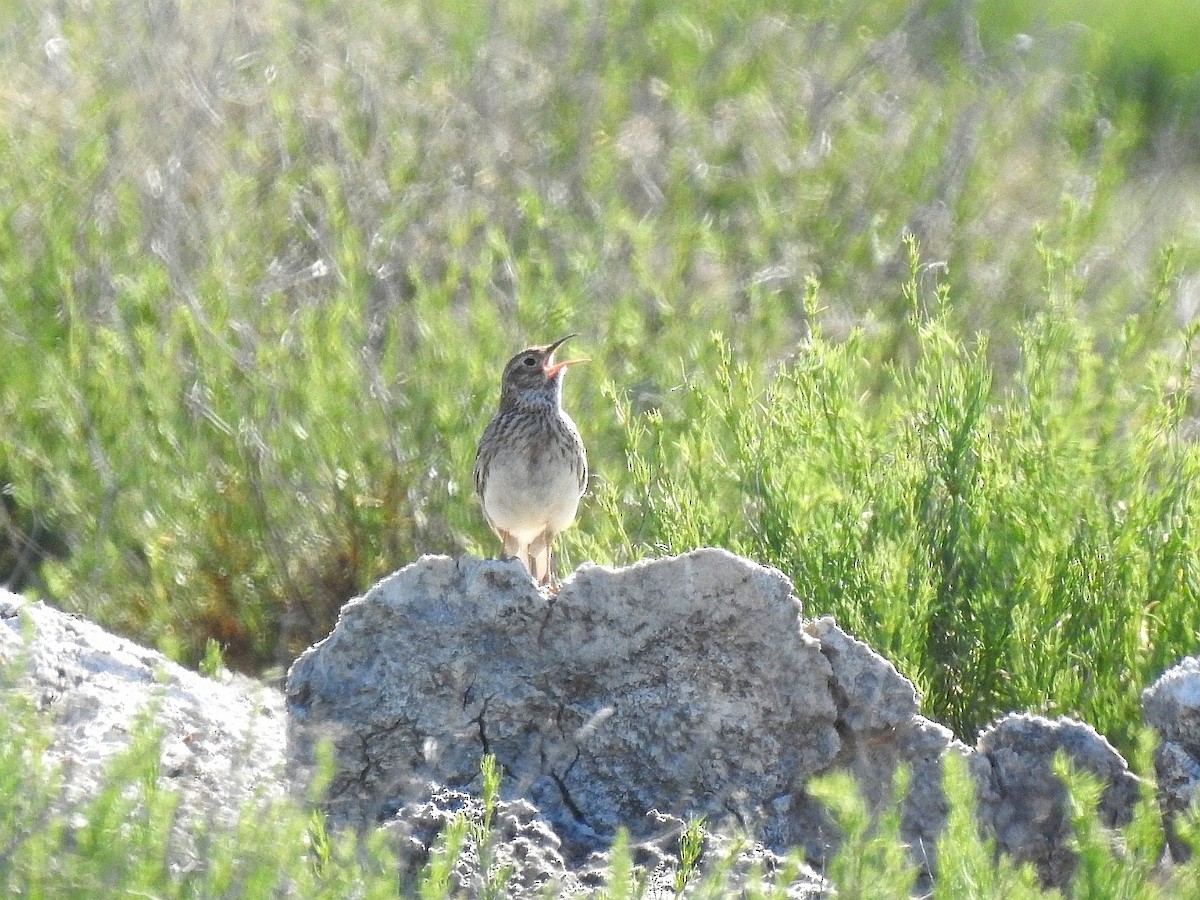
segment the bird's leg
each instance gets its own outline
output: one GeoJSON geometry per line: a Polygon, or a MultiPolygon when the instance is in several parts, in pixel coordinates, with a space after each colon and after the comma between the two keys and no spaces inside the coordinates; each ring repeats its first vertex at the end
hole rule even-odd
{"type": "Polygon", "coordinates": [[[516,537],[509,532],[501,530],[496,533],[502,539],[502,559],[520,558],[523,563],[529,568],[525,558],[521,551],[520,544],[516,537]]]}
{"type": "Polygon", "coordinates": [[[517,537],[510,532],[501,530],[496,532],[502,541],[502,559],[506,560],[513,559],[518,559],[530,574],[536,578],[534,556],[531,549],[523,546],[517,537]]]}
{"type": "Polygon", "coordinates": [[[538,535],[530,545],[529,549],[532,565],[530,570],[539,585],[555,587],[551,564],[551,548],[552,534],[548,529],[538,535]]]}

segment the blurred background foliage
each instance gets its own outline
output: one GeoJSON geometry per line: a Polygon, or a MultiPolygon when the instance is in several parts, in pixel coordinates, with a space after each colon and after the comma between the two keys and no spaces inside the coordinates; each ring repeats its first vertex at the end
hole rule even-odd
{"type": "Polygon", "coordinates": [[[1116,0],[1051,0],[1042,3],[1001,0],[979,0],[978,11],[984,36],[997,44],[1015,38],[1021,45],[1030,40],[1030,34],[1051,30],[1082,31],[1089,59],[1088,74],[1094,79],[1109,104],[1131,103],[1147,129],[1145,137],[1158,143],[1160,151],[1168,144],[1194,163],[1200,150],[1195,131],[1200,123],[1200,7],[1171,0],[1153,0],[1140,4],[1121,3],[1116,0]]]}
{"type": "Polygon", "coordinates": [[[1163,1],[1124,26],[1112,7],[971,2],[558,2],[476,4],[251,0],[223,8],[187,0],[64,0],[51,5],[6,2],[0,44],[6,75],[0,112],[0,430],[0,579],[195,664],[215,639],[234,668],[272,675],[329,630],[343,601],[423,553],[496,553],[469,487],[475,441],[495,405],[500,367],[519,347],[579,331],[576,349],[594,360],[567,378],[567,403],[587,439],[594,477],[577,526],[563,541],[565,563],[618,563],[715,542],[787,572],[810,615],[831,614],[892,658],[923,690],[926,713],[970,735],[994,713],[1014,706],[1080,714],[1122,739],[1136,717],[1137,692],[1165,665],[1200,646],[1193,339],[1200,282],[1195,96],[1196,16],[1163,1]]]}

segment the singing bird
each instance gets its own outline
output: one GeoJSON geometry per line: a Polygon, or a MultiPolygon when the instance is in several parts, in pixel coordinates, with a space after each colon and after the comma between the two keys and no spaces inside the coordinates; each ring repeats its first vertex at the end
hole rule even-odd
{"type": "Polygon", "coordinates": [[[480,438],[473,470],[475,488],[482,501],[485,520],[502,543],[503,556],[519,558],[539,585],[554,586],[550,549],[555,536],[573,523],[589,474],[585,449],[574,422],[561,406],[565,368],[588,360],[576,359],[554,362],[555,351],[568,339],[577,335],[571,334],[545,346],[530,347],[513,356],[503,370],[498,410],[480,438]]]}

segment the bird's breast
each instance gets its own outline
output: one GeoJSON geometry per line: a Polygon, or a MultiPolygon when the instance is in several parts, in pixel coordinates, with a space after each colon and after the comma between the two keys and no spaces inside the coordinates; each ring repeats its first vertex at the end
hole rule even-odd
{"type": "Polygon", "coordinates": [[[548,433],[531,433],[523,438],[504,441],[497,449],[488,466],[482,497],[485,513],[494,527],[528,540],[547,530],[556,533],[567,527],[575,517],[581,494],[579,469],[580,465],[574,435],[567,442],[561,433],[552,435],[548,433]]]}

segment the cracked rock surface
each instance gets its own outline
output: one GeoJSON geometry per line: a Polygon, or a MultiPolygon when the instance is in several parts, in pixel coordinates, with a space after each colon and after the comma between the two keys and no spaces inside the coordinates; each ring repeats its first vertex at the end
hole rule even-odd
{"type": "Polygon", "coordinates": [[[860,762],[864,777],[888,779],[897,761],[936,760],[950,740],[949,732],[916,716],[913,686],[886,662],[825,619],[803,628],[800,604],[786,576],[720,550],[709,549],[616,570],[584,565],[553,595],[538,591],[518,563],[426,556],[345,606],[334,632],[294,663],[287,685],[290,753],[300,765],[311,764],[315,742],[327,737],[335,749],[336,773],[329,797],[329,811],[340,822],[379,822],[420,794],[429,782],[477,792],[479,756],[492,752],[505,771],[504,794],[532,801],[562,840],[562,854],[576,864],[608,846],[619,826],[627,827],[634,842],[650,837],[644,824],[649,810],[683,819],[703,815],[711,828],[742,827],[776,853],[798,844],[819,858],[835,840],[821,811],[802,789],[806,779],[841,762],[860,762]]]}

